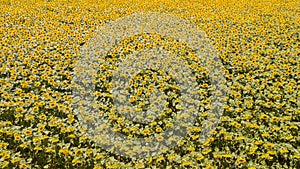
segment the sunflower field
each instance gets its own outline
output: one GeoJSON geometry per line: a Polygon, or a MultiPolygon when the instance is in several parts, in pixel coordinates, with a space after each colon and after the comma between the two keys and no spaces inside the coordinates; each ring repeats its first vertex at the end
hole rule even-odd
{"type": "MultiPolygon", "coordinates": [[[[0,168],[7,169],[19,168],[78,169],[103,169],[160,168],[164,169],[199,168],[211,169],[215,168],[272,169],[300,169],[300,1],[296,0],[154,0],[150,1],[130,0],[0,0],[0,168]],[[114,21],[125,23],[127,17],[146,12],[170,16],[178,18],[177,28],[181,30],[189,30],[191,35],[202,31],[208,39],[207,46],[196,45],[202,52],[209,46],[213,46],[205,52],[214,52],[216,57],[209,63],[215,65],[209,66],[203,59],[196,57],[198,50],[176,37],[181,37],[179,33],[172,36],[165,36],[158,32],[141,32],[131,35],[120,29],[124,35],[116,41],[112,40],[116,33],[111,29],[114,21]],[[193,77],[180,79],[184,86],[194,80],[197,104],[196,113],[190,126],[177,126],[176,118],[188,119],[191,115],[186,114],[178,115],[183,109],[184,98],[192,100],[190,95],[185,96],[175,78],[180,75],[187,77],[188,72],[193,77]],[[121,74],[125,80],[130,79],[118,97],[125,102],[114,103],[113,82],[121,79],[114,79],[113,75],[116,70],[146,64],[150,67],[133,73],[131,80],[127,74],[121,74]],[[108,139],[116,135],[110,133],[119,133],[129,140],[116,142],[110,147],[104,147],[98,143],[108,144],[105,139],[89,132],[91,128],[101,134],[109,127],[108,139]],[[141,139],[153,141],[153,145],[173,145],[150,150],[146,147],[128,148],[130,140],[141,139]],[[83,79],[81,84],[94,84],[94,89],[74,90],[78,85],[78,78],[87,75],[91,78],[91,83],[83,79]],[[168,73],[152,66],[157,62],[166,65],[171,62],[172,72],[168,73]],[[183,138],[170,137],[167,141],[163,134],[173,127],[177,128],[170,135],[183,135],[181,131],[187,130],[183,138]],[[161,151],[144,157],[133,156],[140,152],[161,151]],[[78,61],[88,61],[90,65],[78,69],[78,61]],[[97,116],[93,116],[87,109],[92,105],[97,111],[97,116]],[[222,107],[216,107],[213,103],[217,100],[223,100],[222,107]],[[90,96],[95,96],[94,103],[84,102],[90,96]],[[123,58],[130,59],[133,63],[120,64],[123,58]],[[152,114],[146,117],[140,114],[150,109],[152,114]],[[203,123],[212,119],[218,121],[213,125],[203,123]],[[164,56],[162,60],[150,58],[160,54],[164,56]],[[179,61],[185,64],[190,70],[178,66],[179,61]],[[109,45],[108,51],[102,51],[101,45],[109,45]],[[87,97],[75,98],[76,92],[87,97]],[[92,58],[98,59],[98,64],[94,64],[92,58]],[[216,77],[222,75],[218,81],[210,77],[216,77]],[[89,71],[93,64],[96,71],[89,71]],[[184,23],[195,24],[193,28],[184,23]],[[130,98],[126,104],[125,94],[130,98]],[[158,100],[152,101],[155,93],[158,100]],[[219,111],[212,115],[210,110],[219,111]],[[132,105],[134,110],[125,106],[132,105]],[[143,120],[148,123],[137,122],[143,120]]],[[[150,18],[148,25],[156,25],[150,18]]],[[[158,21],[165,21],[159,17],[158,21]]]]}

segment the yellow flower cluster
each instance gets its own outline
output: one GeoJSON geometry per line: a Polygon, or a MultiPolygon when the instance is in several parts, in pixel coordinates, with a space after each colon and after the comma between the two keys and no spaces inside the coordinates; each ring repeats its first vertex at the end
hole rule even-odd
{"type": "MultiPolygon", "coordinates": [[[[72,1],[64,0],[34,0],[20,1],[2,0],[0,6],[0,159],[0,168],[211,168],[299,168],[300,146],[299,126],[300,112],[299,106],[300,48],[299,34],[300,30],[299,0],[242,0],[187,0],[122,1],[118,0],[103,1],[89,0],[72,1]],[[202,63],[193,57],[193,49],[171,37],[164,37],[157,34],[140,34],[126,38],[117,43],[106,58],[107,64],[101,65],[94,81],[97,90],[94,94],[99,98],[99,114],[109,122],[102,127],[112,127],[114,131],[122,133],[130,138],[154,136],[159,143],[165,139],[160,134],[175,124],[175,115],[181,109],[178,97],[180,89],[174,82],[172,75],[156,70],[146,70],[137,74],[130,82],[128,90],[131,94],[130,101],[136,108],[135,112],[141,112],[152,106],[148,99],[156,88],[169,95],[168,109],[158,115],[159,119],[146,125],[138,125],[123,117],[122,113],[112,109],[112,95],[109,91],[112,87],[109,81],[119,59],[137,50],[156,48],[171,50],[193,70],[199,86],[200,101],[199,106],[199,115],[193,127],[187,128],[188,133],[185,139],[176,141],[176,146],[168,150],[162,150],[163,154],[152,156],[147,159],[130,159],[104,150],[89,137],[75,114],[87,112],[75,112],[71,105],[74,101],[72,94],[75,60],[81,57],[80,49],[84,44],[88,43],[96,29],[120,17],[147,11],[169,14],[188,20],[196,25],[207,34],[225,68],[224,73],[226,77],[228,89],[224,111],[219,124],[204,142],[199,142],[203,132],[202,123],[210,116],[207,112],[212,101],[209,97],[214,89],[208,77],[208,71],[202,63]]],[[[92,121],[93,117],[85,119],[92,121]]]]}

